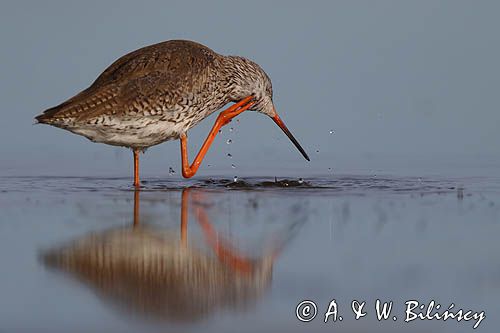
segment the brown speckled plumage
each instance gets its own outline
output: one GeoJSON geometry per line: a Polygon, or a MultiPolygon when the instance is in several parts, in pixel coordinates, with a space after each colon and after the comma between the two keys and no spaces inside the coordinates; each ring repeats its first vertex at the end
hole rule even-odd
{"type": "Polygon", "coordinates": [[[68,245],[42,253],[41,259],[47,266],[70,273],[93,288],[104,299],[126,309],[142,314],[152,315],[158,318],[180,321],[197,320],[218,309],[245,307],[252,303],[263,294],[270,283],[272,275],[273,260],[269,257],[254,260],[254,269],[249,275],[235,271],[213,256],[194,246],[185,247],[180,244],[177,233],[141,227],[116,229],[82,237],[68,245]]]}
{"type": "Polygon", "coordinates": [[[173,40],[138,49],[120,58],[104,71],[90,87],[59,105],[47,110],[36,118],[40,122],[62,128],[84,136],[93,141],[139,149],[143,149],[170,139],[176,139],[200,121],[229,102],[237,101],[249,95],[256,95],[256,103],[253,109],[265,113],[272,113],[272,89],[270,79],[258,65],[242,57],[223,56],[200,44],[191,41],[173,40]]]}
{"type": "Polygon", "coordinates": [[[307,160],[308,156],[277,114],[272,99],[273,94],[271,80],[258,64],[242,57],[221,55],[202,45],[191,41],[173,40],[145,47],[127,54],[116,61],[101,74],[91,86],[58,106],[49,109],[35,118],[38,122],[52,125],[86,137],[91,141],[132,148],[134,152],[134,186],[140,186],[138,152],[168,140],[181,139],[182,175],[188,178],[195,174],[215,137],[219,129],[245,110],[254,110],[270,116],[273,120],[286,134],[307,160]],[[236,102],[220,114],[191,166],[187,156],[187,131],[199,122],[229,102],[236,102]]]}

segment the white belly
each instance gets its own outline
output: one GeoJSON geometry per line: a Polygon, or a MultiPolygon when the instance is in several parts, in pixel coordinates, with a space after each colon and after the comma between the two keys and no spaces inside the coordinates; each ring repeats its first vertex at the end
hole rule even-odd
{"type": "Polygon", "coordinates": [[[149,147],[169,140],[178,139],[181,133],[187,131],[187,126],[182,122],[159,121],[146,118],[141,119],[136,119],[132,121],[108,122],[100,124],[92,124],[66,128],[72,132],[86,137],[92,141],[112,145],[141,149],[145,149],[149,147]]]}

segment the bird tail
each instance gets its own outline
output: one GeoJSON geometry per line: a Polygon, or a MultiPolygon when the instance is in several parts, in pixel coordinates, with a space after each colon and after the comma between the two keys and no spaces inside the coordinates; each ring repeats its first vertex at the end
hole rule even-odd
{"type": "Polygon", "coordinates": [[[36,123],[49,124],[54,125],[60,121],[60,116],[68,110],[72,106],[74,101],[88,93],[88,91],[91,89],[89,88],[82,91],[71,98],[65,101],[58,105],[45,110],[39,115],[35,117],[36,123]]]}
{"type": "Polygon", "coordinates": [[[62,109],[62,105],[59,105],[48,109],[44,111],[39,115],[34,118],[38,122],[36,123],[47,124],[52,124],[54,120],[54,115],[59,111],[62,109]]]}

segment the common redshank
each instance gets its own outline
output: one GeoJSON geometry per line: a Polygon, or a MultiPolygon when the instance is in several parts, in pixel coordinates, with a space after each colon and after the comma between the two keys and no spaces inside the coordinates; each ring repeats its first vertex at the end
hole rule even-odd
{"type": "Polygon", "coordinates": [[[221,127],[227,124],[235,117],[246,110],[254,110],[269,116],[283,131],[309,162],[309,157],[288,129],[276,112],[273,102],[273,94],[271,80],[259,65],[243,57],[220,55],[209,48],[196,42],[184,40],[172,40],[148,46],[132,52],[118,59],[103,72],[90,87],[59,105],[46,110],[35,119],[39,122],[61,128],[83,136],[95,142],[132,148],[134,158],[134,186],[139,187],[139,152],[168,140],[181,139],[182,175],[187,178],[194,176],[221,127]],[[214,112],[231,102],[235,103],[220,113],[200,150],[190,165],[187,150],[187,131],[214,112]]]}
{"type": "MultiPolygon", "coordinates": [[[[92,289],[103,299],[137,314],[182,321],[199,319],[218,309],[251,303],[263,295],[270,285],[274,265],[285,245],[286,239],[277,239],[263,245],[259,255],[250,255],[229,238],[223,237],[212,223],[207,209],[212,203],[206,196],[212,193],[187,188],[182,191],[181,212],[181,232],[167,228],[158,228],[151,225],[139,223],[139,215],[134,213],[134,227],[124,226],[86,235],[65,244],[40,252],[40,259],[46,266],[68,274],[92,289]],[[188,240],[188,210],[194,215],[190,222],[197,221],[204,237],[188,240]],[[201,241],[201,246],[193,240],[201,241]]],[[[140,190],[136,189],[134,203],[138,204],[140,190]]]]}

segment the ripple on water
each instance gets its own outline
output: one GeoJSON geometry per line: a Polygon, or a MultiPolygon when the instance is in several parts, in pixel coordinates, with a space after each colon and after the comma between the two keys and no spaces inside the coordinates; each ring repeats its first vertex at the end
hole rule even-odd
{"type": "MultiPolygon", "coordinates": [[[[151,178],[143,180],[141,189],[146,191],[165,190],[179,190],[188,187],[211,189],[250,190],[270,190],[280,191],[286,189],[322,193],[326,192],[364,194],[377,192],[392,193],[436,193],[457,192],[460,187],[463,191],[472,188],[483,188],[488,185],[491,189],[496,191],[500,190],[499,181],[494,182],[482,180],[482,183],[476,179],[442,179],[414,177],[396,177],[344,176],[291,178],[267,177],[252,177],[222,178],[216,177],[206,178],[185,179],[170,176],[163,178],[151,178]]],[[[66,193],[79,192],[103,192],[128,191],[133,190],[129,177],[117,178],[65,177],[11,177],[9,178],[0,178],[1,193],[16,192],[29,192],[38,191],[66,193]]]]}

